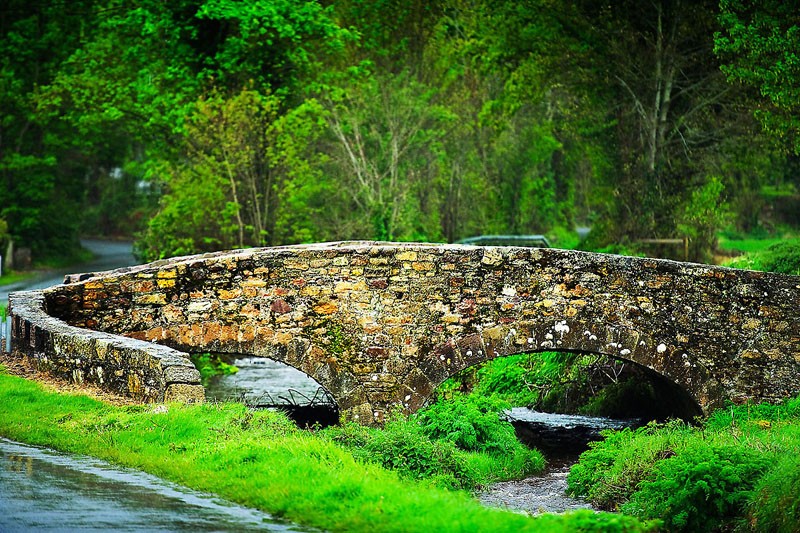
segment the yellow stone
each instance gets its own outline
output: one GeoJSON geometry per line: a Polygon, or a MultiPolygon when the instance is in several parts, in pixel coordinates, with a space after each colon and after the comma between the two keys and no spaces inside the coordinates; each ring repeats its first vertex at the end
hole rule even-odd
{"type": "Polygon", "coordinates": [[[305,285],[300,291],[301,296],[315,296],[319,295],[321,291],[319,287],[314,285],[305,285]]]}
{"type": "Polygon", "coordinates": [[[134,302],[138,304],[163,305],[167,304],[165,294],[147,294],[143,295],[134,297],[134,302]]]}
{"type": "Polygon", "coordinates": [[[170,288],[174,287],[176,283],[176,279],[158,279],[157,283],[159,288],[170,288]]]}
{"type": "Polygon", "coordinates": [[[396,254],[396,259],[400,261],[417,261],[417,251],[404,251],[396,254]]]}
{"type": "Polygon", "coordinates": [[[319,303],[312,308],[317,314],[327,315],[335,313],[338,310],[338,306],[334,303],[330,301],[325,301],[319,303]]]}
{"type": "Polygon", "coordinates": [[[220,289],[218,295],[219,299],[223,300],[227,300],[236,298],[241,297],[242,293],[241,289],[235,289],[230,290],[220,289]]]}

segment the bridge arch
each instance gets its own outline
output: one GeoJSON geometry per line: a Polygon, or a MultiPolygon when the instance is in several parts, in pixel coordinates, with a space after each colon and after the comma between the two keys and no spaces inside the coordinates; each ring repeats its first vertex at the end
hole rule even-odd
{"type": "MultiPolygon", "coordinates": [[[[697,363],[697,358],[687,354],[674,363],[662,357],[653,358],[653,338],[648,334],[601,324],[588,325],[579,321],[565,319],[553,321],[551,327],[529,322],[508,324],[504,330],[490,332],[489,343],[484,335],[471,335],[450,341],[434,348],[428,364],[420,364],[420,370],[426,375],[434,390],[446,380],[469,368],[498,358],[545,351],[574,353],[603,356],[611,360],[634,364],[648,372],[665,386],[677,388],[670,400],[679,402],[677,409],[688,420],[703,414],[703,401],[718,393],[719,384],[702,365],[697,363]]],[[[417,408],[426,402],[430,394],[425,397],[416,399],[411,407],[417,408]]],[[[656,356],[667,353],[666,344],[661,351],[656,343],[656,356]]]]}
{"type": "Polygon", "coordinates": [[[335,397],[344,417],[379,424],[390,409],[400,407],[410,412],[420,407],[438,384],[458,370],[486,359],[537,349],[575,350],[627,359],[655,371],[685,389],[704,411],[728,400],[778,400],[800,392],[800,278],[678,262],[551,249],[353,242],[241,250],[178,258],[111,272],[67,277],[66,284],[38,293],[17,293],[11,296],[12,349],[68,374],[74,370],[87,379],[113,375],[116,388],[151,401],[177,397],[164,393],[167,388],[198,399],[197,381],[179,361],[181,353],[203,350],[264,356],[294,366],[318,381],[335,397]],[[106,355],[121,343],[135,343],[135,351],[106,355]]]}

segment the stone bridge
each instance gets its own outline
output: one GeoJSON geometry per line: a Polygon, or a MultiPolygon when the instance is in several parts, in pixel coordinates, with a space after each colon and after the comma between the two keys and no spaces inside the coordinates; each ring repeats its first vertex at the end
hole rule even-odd
{"type": "Polygon", "coordinates": [[[658,260],[552,249],[359,242],[348,242],[242,250],[178,258],[105,273],[69,276],[65,284],[40,292],[16,293],[11,296],[12,350],[63,376],[95,382],[145,401],[203,400],[198,374],[183,353],[208,351],[263,356],[294,366],[318,381],[335,398],[344,417],[368,424],[381,423],[388,411],[397,406],[411,413],[423,405],[437,385],[464,368],[504,355],[549,350],[595,353],[640,364],[679,385],[704,412],[727,401],[778,400],[800,393],[800,277],[658,260]]]}

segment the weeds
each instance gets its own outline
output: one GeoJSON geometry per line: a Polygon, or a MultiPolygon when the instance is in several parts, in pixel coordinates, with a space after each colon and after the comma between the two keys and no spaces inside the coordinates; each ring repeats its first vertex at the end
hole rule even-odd
{"type": "Polygon", "coordinates": [[[725,407],[713,413],[702,426],[696,427],[677,422],[660,425],[652,424],[634,431],[628,430],[606,433],[606,440],[592,444],[568,475],[569,490],[606,509],[617,509],[642,519],[661,518],[668,531],[699,531],[734,528],[756,531],[797,531],[797,519],[800,515],[800,463],[795,452],[800,448],[800,397],[780,405],[762,404],[725,407]]]}

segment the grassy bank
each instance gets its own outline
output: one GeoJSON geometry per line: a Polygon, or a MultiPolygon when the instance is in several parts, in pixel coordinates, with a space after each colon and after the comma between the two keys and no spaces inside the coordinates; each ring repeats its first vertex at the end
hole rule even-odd
{"type": "Polygon", "coordinates": [[[267,411],[253,412],[239,404],[211,404],[196,406],[171,405],[164,413],[148,407],[114,407],[83,396],[66,395],[45,391],[37,384],[0,372],[0,434],[8,438],[74,453],[87,454],[158,475],[191,488],[200,489],[298,523],[335,531],[646,531],[637,520],[613,514],[574,513],[567,516],[549,515],[537,518],[481,507],[467,492],[436,488],[430,481],[414,482],[375,464],[355,459],[352,453],[328,436],[297,430],[284,416],[267,411]]]}
{"type": "Polygon", "coordinates": [[[0,278],[0,285],[7,285],[28,279],[34,275],[34,272],[30,272],[4,271],[3,275],[0,278]]]}
{"type": "Polygon", "coordinates": [[[700,426],[690,426],[680,422],[609,433],[606,440],[593,444],[572,469],[568,478],[570,490],[604,509],[616,509],[641,519],[662,518],[667,531],[727,531],[800,532],[800,459],[797,454],[800,449],[800,397],[780,405],[761,404],[732,407],[716,411],[700,426]]]}

